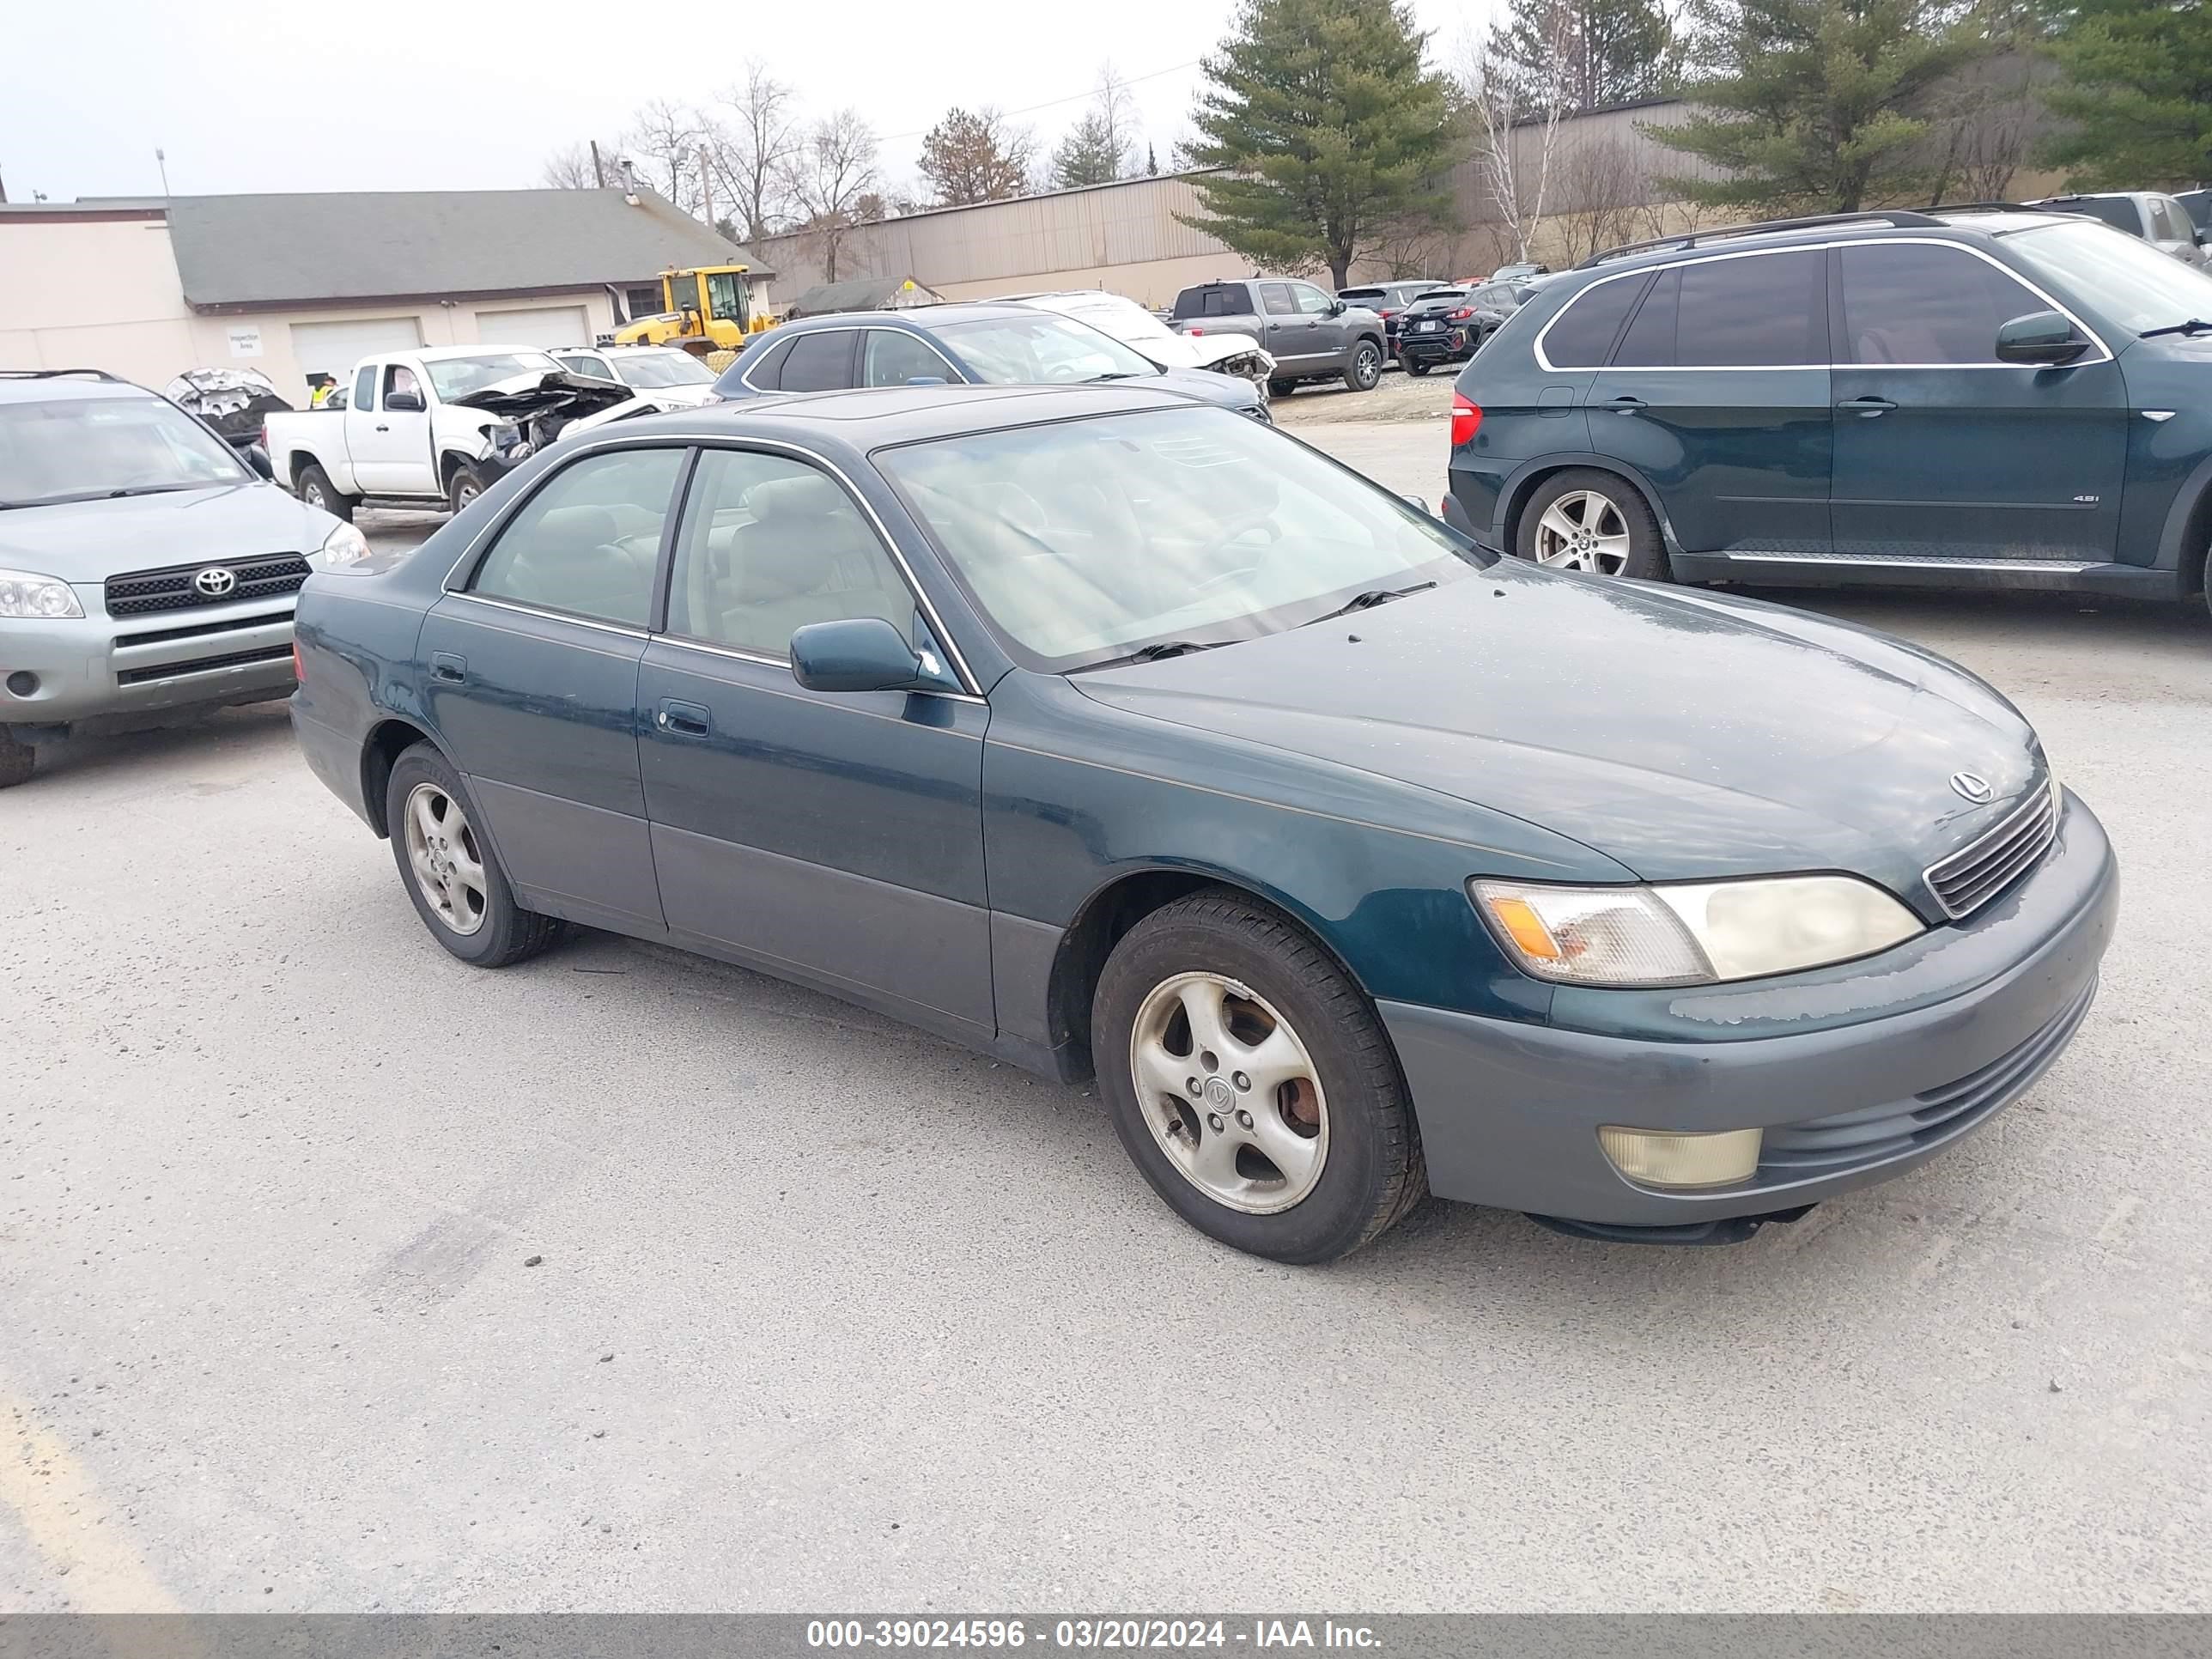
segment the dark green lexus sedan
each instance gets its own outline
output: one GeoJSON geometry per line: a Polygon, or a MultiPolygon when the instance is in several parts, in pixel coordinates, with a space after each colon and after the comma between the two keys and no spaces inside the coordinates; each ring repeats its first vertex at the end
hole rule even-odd
{"type": "Polygon", "coordinates": [[[1170,1207],[1220,1241],[1284,1261],[1321,1262],[1359,1247],[1431,1192],[1615,1237],[1723,1239],[1907,1169],[1966,1136],[2036,1081],[2085,1018],[2115,915],[2116,868],[2099,821],[2060,786],[2021,714],[1975,678],[1910,645],[1788,611],[1503,561],[1293,439],[1223,410],[1128,386],[1063,390],[942,386],[834,393],[643,418],[561,443],[515,472],[413,552],[312,577],[298,601],[297,737],[313,769],[392,849],[400,879],[433,939],[477,966],[518,963],[580,924],[679,945],[817,988],[1069,1082],[1095,1076],[1128,1154],[1170,1207]]]}

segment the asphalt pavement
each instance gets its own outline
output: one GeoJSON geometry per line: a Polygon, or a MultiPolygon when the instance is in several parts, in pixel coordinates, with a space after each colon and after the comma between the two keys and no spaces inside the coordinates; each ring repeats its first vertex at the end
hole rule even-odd
{"type": "MultiPolygon", "coordinates": [[[[2212,626],[2201,612],[1998,595],[1797,599],[1930,644],[1990,678],[2035,719],[2066,781],[2105,817],[2124,865],[2124,920],[2096,1012],[2032,1095],[1923,1170],[1725,1249],[1609,1246],[1558,1237],[1516,1215],[1432,1204],[1375,1247],[1328,1270],[1282,1268],[1219,1249],[1176,1221],[1127,1164],[1092,1094],[1043,1083],[805,990],[599,933],[500,975],[461,967],[426,937],[379,842],[302,768],[276,704],[155,733],[61,746],[0,815],[0,1610],[726,1609],[2179,1609],[2212,1601],[2212,626]]],[[[1442,427],[1328,422],[1310,435],[1396,490],[1437,493],[1442,427]]],[[[428,527],[371,520],[380,541],[428,527]]]]}

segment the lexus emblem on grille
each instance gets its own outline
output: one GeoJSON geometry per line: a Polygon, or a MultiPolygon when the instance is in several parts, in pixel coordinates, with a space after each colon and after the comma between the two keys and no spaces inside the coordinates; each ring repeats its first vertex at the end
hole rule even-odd
{"type": "Polygon", "coordinates": [[[1961,771],[1952,775],[1949,781],[1953,790],[1967,801],[1978,805],[1989,803],[1994,797],[1995,792],[1993,786],[1982,777],[1971,772],[1961,771]]]}
{"type": "Polygon", "coordinates": [[[238,586],[238,579],[233,569],[219,567],[211,567],[198,571],[192,580],[192,586],[201,596],[210,599],[218,599],[230,594],[238,586]]]}

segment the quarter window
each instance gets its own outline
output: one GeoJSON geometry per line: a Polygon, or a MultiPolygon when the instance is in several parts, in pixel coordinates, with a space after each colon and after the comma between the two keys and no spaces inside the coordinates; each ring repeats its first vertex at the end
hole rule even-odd
{"type": "Polygon", "coordinates": [[[1932,244],[1896,243],[1845,246],[1840,252],[1843,307],[1849,361],[1861,364],[1944,365],[1996,363],[1995,344],[1999,328],[2008,319],[2051,308],[2029,289],[1979,258],[1954,248],[1932,244]]]}
{"type": "Polygon", "coordinates": [[[852,384],[851,362],[854,334],[848,330],[829,330],[801,335],[793,342],[781,368],[779,389],[789,392],[848,388],[852,384]]]}
{"type": "Polygon", "coordinates": [[[931,378],[952,383],[959,380],[944,359],[930,346],[916,336],[896,330],[872,329],[866,333],[861,385],[871,386],[901,386],[915,379],[931,378]]]}
{"type": "Polygon", "coordinates": [[[684,453],[680,448],[642,448],[594,455],[568,466],[540,489],[501,532],[471,585],[475,593],[642,629],[647,621],[661,537],[684,453]]]}
{"type": "Polygon", "coordinates": [[[881,617],[912,641],[915,605],[911,592],[853,498],[827,474],[787,458],[718,448],[702,453],[674,564],[668,623],[670,634],[779,659],[787,659],[793,632],[813,623],[881,617]]]}
{"type": "Polygon", "coordinates": [[[1612,360],[1615,367],[1670,367],[1675,361],[1680,270],[1677,268],[1663,271],[1632,318],[1612,360]]]}
{"type": "Polygon", "coordinates": [[[1628,276],[1595,284],[1571,300],[1549,327],[1543,338],[1544,355],[1557,368],[1595,368],[1606,362],[1621,325],[1650,282],[1647,276],[1628,276]]]}
{"type": "Polygon", "coordinates": [[[1675,363],[1682,367],[1758,367],[1825,365],[1828,361],[1824,255],[1809,250],[1714,260],[1680,266],[1675,331],[1675,363]]]}
{"type": "Polygon", "coordinates": [[[377,370],[374,364],[363,366],[358,370],[350,400],[350,406],[363,410],[372,410],[374,406],[377,370]]]}
{"type": "Polygon", "coordinates": [[[775,391],[781,389],[780,379],[783,365],[799,336],[777,340],[764,351],[757,361],[746,369],[743,377],[751,386],[762,391],[775,391]]]}

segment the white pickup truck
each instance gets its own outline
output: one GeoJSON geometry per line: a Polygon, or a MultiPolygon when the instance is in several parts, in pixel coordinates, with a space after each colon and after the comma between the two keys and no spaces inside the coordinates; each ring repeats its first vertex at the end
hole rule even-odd
{"type": "Polygon", "coordinates": [[[340,390],[345,406],[269,415],[262,435],[277,480],[308,504],[347,520],[360,505],[444,506],[457,513],[509,469],[575,424],[651,411],[656,405],[623,387],[576,374],[537,348],[479,346],[421,349],[365,358],[340,390]]]}

